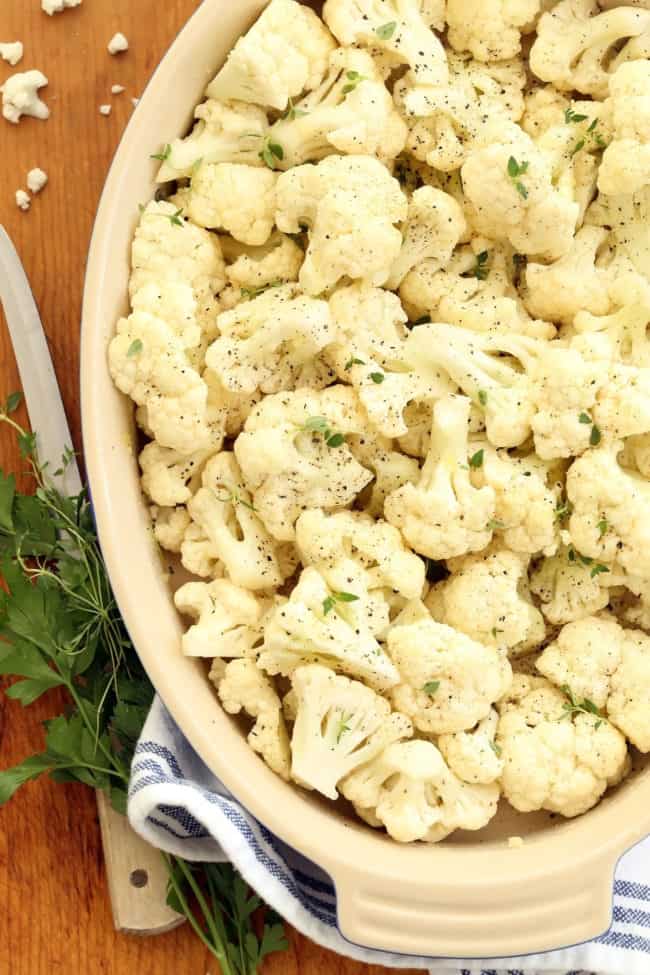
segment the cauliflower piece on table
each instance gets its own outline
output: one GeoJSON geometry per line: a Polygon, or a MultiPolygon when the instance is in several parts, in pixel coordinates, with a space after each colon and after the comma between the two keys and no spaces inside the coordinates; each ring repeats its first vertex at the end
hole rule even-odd
{"type": "Polygon", "coordinates": [[[514,808],[522,812],[544,809],[569,817],[580,815],[595,805],[607,788],[619,783],[630,767],[625,739],[621,733],[606,720],[593,713],[571,710],[568,698],[545,679],[520,675],[515,676],[509,693],[499,706],[500,716],[496,740],[504,765],[501,780],[503,794],[514,808]]]}
{"type": "Polygon", "coordinates": [[[491,487],[473,488],[469,475],[467,430],[470,408],[470,399],[458,396],[449,396],[435,402],[430,447],[417,484],[406,483],[387,497],[384,507],[386,520],[401,530],[407,541],[416,551],[433,559],[443,559],[483,549],[491,541],[495,502],[494,492],[491,487]]]}
{"type": "Polygon", "coordinates": [[[183,504],[190,499],[198,487],[203,466],[211,453],[210,449],[185,453],[162,446],[153,440],[145,446],[139,456],[139,462],[142,472],[141,483],[143,489],[155,504],[165,507],[171,507],[183,504]]]}
{"type": "Polygon", "coordinates": [[[188,201],[188,213],[192,220],[201,227],[225,230],[242,243],[257,246],[265,244],[270,236],[274,225],[277,175],[267,168],[258,168],[238,163],[208,163],[202,162],[193,174],[188,201]]]}
{"type": "Polygon", "coordinates": [[[341,45],[356,44],[380,48],[396,56],[400,62],[409,65],[413,78],[421,85],[437,85],[446,83],[448,75],[446,53],[442,43],[428,25],[435,20],[439,22],[439,11],[423,10],[421,0],[326,0],[323,9],[323,18],[341,45]]]}
{"type": "Polygon", "coordinates": [[[372,479],[372,473],[357,462],[346,442],[348,435],[365,433],[367,422],[351,389],[339,384],[319,392],[306,389],[269,395],[253,409],[235,443],[234,450],[248,487],[253,494],[255,509],[273,536],[290,542],[295,536],[295,522],[302,510],[309,508],[335,509],[348,506],[372,479]]]}
{"type": "Polygon", "coordinates": [[[425,603],[436,620],[464,633],[479,643],[498,648],[505,648],[513,656],[524,654],[539,646],[545,638],[546,628],[541,613],[532,603],[527,574],[528,558],[494,546],[485,552],[452,560],[450,564],[451,576],[431,589],[425,603]]]}
{"type": "Polygon", "coordinates": [[[308,229],[309,244],[299,278],[302,287],[309,294],[317,296],[346,276],[379,287],[389,278],[391,267],[401,248],[402,235],[394,225],[407,217],[407,202],[398,183],[378,160],[370,157],[352,155],[348,156],[329,156],[316,165],[298,166],[278,178],[276,224],[284,233],[298,233],[306,225],[308,229]]]}
{"type": "Polygon", "coordinates": [[[304,250],[290,237],[275,231],[264,245],[252,247],[240,243],[226,237],[221,240],[222,252],[227,262],[226,275],[231,284],[245,292],[244,297],[250,292],[255,297],[263,288],[280,283],[297,281],[304,256],[304,250]]]}
{"type": "Polygon", "coordinates": [[[610,309],[609,289],[611,280],[606,268],[599,266],[597,256],[607,237],[607,231],[602,228],[593,226],[583,226],[576,234],[570,248],[562,257],[550,264],[528,262],[525,273],[525,304],[531,315],[544,319],[571,324],[578,312],[585,311],[597,315],[605,315],[610,309]]]}
{"type": "Polygon", "coordinates": [[[447,265],[454,249],[467,229],[462,209],[453,197],[443,191],[430,186],[424,186],[413,193],[409,202],[406,222],[403,228],[403,243],[399,254],[393,265],[387,284],[388,289],[396,290],[411,269],[425,259],[441,268],[447,265]]]}
{"type": "Polygon", "coordinates": [[[287,781],[290,777],[291,756],[288,736],[282,712],[281,702],[272,684],[251,659],[237,659],[229,662],[218,684],[218,693],[224,710],[230,714],[239,714],[242,710],[256,721],[247,738],[249,744],[264,760],[273,771],[287,781]]]}
{"type": "Polygon", "coordinates": [[[566,491],[573,508],[569,524],[570,538],[582,557],[607,564],[615,563],[632,575],[650,576],[650,484],[640,474],[620,467],[617,456],[622,447],[621,441],[602,442],[598,448],[589,450],[574,462],[568,471],[566,491]]]}
{"type": "Polygon", "coordinates": [[[394,664],[375,638],[375,631],[385,629],[388,619],[388,607],[383,597],[368,592],[364,571],[357,563],[350,559],[339,562],[332,570],[319,571],[312,567],[305,567],[287,602],[275,609],[266,621],[263,647],[258,663],[267,673],[288,676],[304,664],[318,663],[364,681],[379,692],[383,692],[398,683],[400,676],[394,664]]]}
{"type": "Polygon", "coordinates": [[[594,710],[606,713],[608,720],[617,728],[642,752],[650,752],[650,636],[639,630],[624,629],[610,616],[593,616],[569,623],[563,627],[556,641],[546,648],[536,663],[537,669],[553,683],[565,690],[580,707],[588,711],[594,710]]]}
{"type": "Polygon", "coordinates": [[[387,649],[402,681],[391,689],[391,697],[396,708],[411,717],[416,728],[423,732],[436,735],[468,730],[488,715],[492,704],[505,694],[512,680],[512,670],[507,657],[492,646],[482,645],[456,629],[430,619],[423,619],[413,623],[391,626],[387,636],[387,649]]]}
{"type": "Polygon", "coordinates": [[[0,92],[2,93],[3,117],[8,121],[15,124],[19,122],[22,116],[28,116],[43,120],[48,119],[50,114],[49,107],[38,97],[38,90],[48,84],[48,79],[43,73],[37,70],[32,70],[25,72],[21,72],[10,75],[0,87],[0,92]]]}
{"type": "Polygon", "coordinates": [[[542,612],[549,622],[556,625],[582,619],[600,611],[606,607],[610,599],[608,587],[611,583],[610,571],[604,574],[600,572],[592,574],[589,564],[585,565],[571,548],[562,547],[555,555],[542,559],[534,568],[530,575],[530,589],[539,600],[542,612]]]}
{"type": "Polygon", "coordinates": [[[307,88],[314,88],[322,81],[327,69],[329,56],[335,46],[335,42],[322,22],[312,10],[294,0],[272,0],[249,31],[239,39],[229,54],[225,64],[207,87],[208,97],[221,100],[234,99],[284,110],[290,98],[294,98],[307,88]]]}
{"type": "Polygon", "coordinates": [[[284,578],[280,562],[277,544],[265,528],[243,483],[241,472],[232,453],[223,452],[214,456],[203,469],[202,486],[188,502],[187,509],[192,521],[192,531],[187,534],[182,549],[182,560],[187,569],[200,576],[209,575],[212,563],[224,564],[233,583],[247,589],[258,590],[271,589],[281,585],[284,578]]]}
{"type": "Polygon", "coordinates": [[[398,530],[382,520],[376,520],[361,512],[344,511],[330,514],[318,509],[302,512],[296,524],[296,543],[303,565],[311,565],[320,568],[333,567],[343,559],[353,559],[363,566],[367,589],[389,588],[409,599],[415,599],[421,595],[425,580],[425,568],[423,560],[407,549],[398,530]]]}
{"type": "Polygon", "coordinates": [[[634,193],[650,183],[650,62],[644,59],[631,61],[621,64],[609,80],[609,97],[604,104],[604,111],[610,116],[613,133],[613,139],[605,149],[598,174],[598,187],[601,192],[612,195],[634,193]]]}
{"type": "Polygon", "coordinates": [[[415,740],[391,744],[375,759],[354,771],[343,780],[340,787],[343,795],[354,803],[356,810],[362,818],[373,817],[378,825],[383,825],[390,836],[400,842],[439,842],[456,829],[478,830],[485,826],[496,813],[499,789],[496,785],[469,785],[459,779],[445,762],[438,748],[429,741],[415,740]]]}
{"type": "Polygon", "coordinates": [[[650,26],[650,11],[624,6],[598,13],[597,0],[561,0],[542,15],[537,25],[537,35],[530,52],[530,67],[534,74],[543,81],[552,83],[560,90],[575,90],[599,99],[607,97],[609,76],[621,61],[627,60],[625,40],[642,35],[650,26]],[[613,49],[619,51],[613,59],[609,56],[613,49]]]}
{"type": "Polygon", "coordinates": [[[469,50],[480,61],[501,61],[517,56],[521,49],[521,34],[530,32],[542,7],[542,0],[522,0],[516,4],[508,0],[447,0],[448,43],[457,51],[469,50]]]}
{"type": "Polygon", "coordinates": [[[231,392],[239,394],[253,394],[258,389],[265,393],[272,393],[291,388],[302,371],[334,337],[327,302],[302,295],[297,285],[287,284],[272,288],[255,298],[219,315],[217,321],[219,336],[211,345],[206,354],[206,364],[218,377],[223,386],[231,392]]]}
{"type": "Polygon", "coordinates": [[[308,161],[317,161],[334,152],[375,156],[387,163],[400,154],[406,142],[407,129],[396,108],[371,55],[355,48],[337,48],[330,57],[330,69],[322,84],[290,107],[269,131],[269,140],[282,148],[282,158],[277,160],[277,169],[285,170],[308,161]]]}
{"type": "Polygon", "coordinates": [[[472,729],[451,734],[440,735],[437,741],[438,748],[452,771],[464,782],[484,785],[494,782],[499,778],[503,769],[503,764],[495,739],[498,723],[498,713],[492,708],[487,716],[472,729]]]}
{"type": "Polygon", "coordinates": [[[230,658],[246,657],[255,655],[255,646],[261,639],[261,622],[265,606],[248,591],[224,579],[216,579],[209,583],[189,582],[180,587],[174,595],[174,601],[179,612],[195,621],[183,635],[181,642],[183,653],[187,656],[211,658],[217,657],[230,658]]]}
{"type": "Polygon", "coordinates": [[[326,667],[311,665],[299,667],[293,674],[292,683],[296,715],[291,741],[291,777],[301,785],[318,791],[329,798],[337,799],[337,784],[356,769],[371,761],[389,745],[412,735],[412,723],[403,714],[391,713],[390,704],[364,684],[335,674],[326,667]]]}

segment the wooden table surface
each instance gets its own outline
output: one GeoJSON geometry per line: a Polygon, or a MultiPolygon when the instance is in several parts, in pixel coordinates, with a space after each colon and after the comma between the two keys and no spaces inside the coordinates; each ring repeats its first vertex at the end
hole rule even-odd
{"type": "MultiPolygon", "coordinates": [[[[38,68],[50,79],[44,95],[52,113],[48,122],[25,119],[16,127],[0,118],[0,220],[12,237],[26,267],[44,321],[75,442],[79,449],[78,339],[84,263],[97,202],[113,152],[132,110],[131,97],[137,97],[180,26],[198,5],[196,0],[84,0],[82,6],[48,18],[40,9],[40,0],[0,0],[0,41],[24,41],[25,58],[15,69],[0,60],[0,84],[14,71],[38,68]],[[14,190],[25,186],[27,171],[38,165],[49,174],[49,183],[25,214],[14,203],[14,190]],[[116,57],[109,56],[106,45],[116,31],[122,31],[130,40],[130,51],[116,57]],[[112,84],[123,84],[127,91],[114,97],[110,93],[112,84]],[[99,104],[112,103],[110,117],[99,115],[99,104]]],[[[94,795],[83,787],[59,786],[44,780],[26,787],[0,814],[0,972],[15,975],[68,975],[75,970],[90,975],[190,975],[216,975],[219,967],[186,926],[156,939],[138,939],[114,933],[105,883],[94,795]]],[[[27,710],[0,696],[0,765],[6,767],[42,746],[40,721],[55,712],[60,703],[53,694],[27,710]]],[[[320,949],[292,931],[291,951],[266,963],[265,975],[299,972],[303,975],[356,975],[383,971],[346,960],[320,949]]],[[[0,313],[0,401],[19,384],[6,329],[0,313]]],[[[0,467],[14,471],[20,463],[10,434],[0,429],[0,467]]]]}

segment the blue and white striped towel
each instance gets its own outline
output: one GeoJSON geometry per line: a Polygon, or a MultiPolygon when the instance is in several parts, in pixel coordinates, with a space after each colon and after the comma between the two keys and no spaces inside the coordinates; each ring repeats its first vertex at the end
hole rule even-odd
{"type": "Polygon", "coordinates": [[[215,861],[231,860],[251,886],[281,915],[306,936],[335,952],[366,962],[400,968],[428,968],[435,975],[596,975],[650,975],[650,839],[643,841],[619,861],[614,888],[613,924],[609,931],[590,943],[541,955],[483,961],[422,958],[366,950],[345,940],[337,928],[335,893],[328,874],[280,841],[244,810],[192,750],[157,697],[149,715],[134,757],[129,799],[129,817],[133,827],[153,845],[190,860],[215,861]]]}

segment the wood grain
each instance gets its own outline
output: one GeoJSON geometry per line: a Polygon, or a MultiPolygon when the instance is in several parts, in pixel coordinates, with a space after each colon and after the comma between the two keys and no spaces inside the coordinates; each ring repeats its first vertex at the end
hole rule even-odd
{"type": "MultiPolygon", "coordinates": [[[[41,69],[50,80],[44,96],[52,112],[48,123],[25,118],[17,127],[0,119],[0,220],[13,238],[30,277],[47,332],[77,450],[79,446],[78,339],[84,263],[97,202],[112,155],[132,110],[131,97],[137,97],[173,37],[196,6],[196,0],[87,0],[81,6],[50,18],[41,12],[39,0],[0,0],[0,41],[23,40],[25,59],[14,69],[0,61],[0,84],[15,70],[41,69]],[[25,186],[27,171],[37,165],[46,170],[51,181],[25,214],[14,203],[14,190],[25,186]],[[119,29],[130,39],[130,52],[114,58],[107,53],[107,41],[119,29]],[[127,91],[115,97],[110,94],[112,84],[123,84],[127,91]],[[100,103],[114,106],[108,119],[99,114],[100,103]]],[[[61,787],[45,781],[27,785],[18,797],[0,813],[0,973],[15,975],[67,975],[74,970],[96,975],[173,975],[216,975],[219,968],[186,926],[152,940],[114,934],[103,871],[96,807],[93,794],[82,787],[61,787]]],[[[41,747],[40,721],[58,710],[61,700],[54,693],[27,711],[0,696],[0,763],[5,767],[41,747]]],[[[374,975],[384,969],[360,965],[326,952],[292,931],[290,952],[267,962],[264,975],[374,975]]],[[[0,319],[0,399],[19,385],[4,323],[0,319]]],[[[0,429],[0,466],[15,470],[20,463],[10,435],[0,429]]]]}

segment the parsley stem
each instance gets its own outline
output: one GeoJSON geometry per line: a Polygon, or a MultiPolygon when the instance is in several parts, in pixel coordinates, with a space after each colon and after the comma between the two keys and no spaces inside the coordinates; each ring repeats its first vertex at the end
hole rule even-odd
{"type": "Polygon", "coordinates": [[[170,882],[187,918],[196,934],[218,961],[221,968],[221,975],[234,975],[230,962],[227,956],[223,940],[215,924],[214,919],[202,892],[193,875],[191,870],[182,859],[162,853],[168,867],[170,882]],[[178,882],[175,870],[174,864],[178,867],[200,907],[212,939],[208,938],[198,922],[188,903],[181,886],[178,882]]]}

